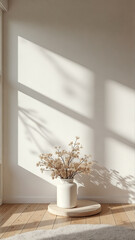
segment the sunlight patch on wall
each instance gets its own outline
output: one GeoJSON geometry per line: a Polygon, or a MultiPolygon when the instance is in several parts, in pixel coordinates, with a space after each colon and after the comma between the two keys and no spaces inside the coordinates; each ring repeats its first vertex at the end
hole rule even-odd
{"type": "Polygon", "coordinates": [[[134,176],[134,181],[135,179],[135,170],[134,153],[134,149],[125,144],[122,143],[114,139],[110,138],[106,138],[105,145],[105,151],[106,167],[108,167],[108,168],[117,170],[121,175],[122,176],[130,175],[134,176]]]}
{"type": "Polygon", "coordinates": [[[105,154],[106,164],[106,168],[111,171],[114,172],[113,177],[112,179],[111,177],[111,184],[114,185],[114,189],[118,189],[125,190],[121,193],[119,190],[117,194],[125,194],[126,195],[122,197],[125,199],[127,198],[126,202],[131,202],[135,200],[135,191],[134,193],[135,185],[135,155],[134,148],[131,147],[126,144],[124,144],[121,142],[111,138],[106,138],[105,145],[105,154]]]}
{"type": "MultiPolygon", "coordinates": [[[[60,145],[67,148],[69,142],[75,138],[75,136],[80,136],[80,141],[85,147],[82,151],[82,153],[89,154],[93,154],[93,130],[89,127],[70,117],[62,113],[56,109],[52,108],[41,102],[27,95],[18,91],[18,165],[36,175],[46,180],[47,181],[52,182],[49,173],[43,174],[40,171],[36,166],[36,164],[39,160],[39,155],[44,152],[46,153],[55,151],[54,147],[60,145]]],[[[54,180],[52,184],[55,184],[54,180]]]]}
{"type": "Polygon", "coordinates": [[[65,58],[48,50],[37,45],[21,37],[18,37],[18,82],[60,103],[62,103],[69,108],[81,114],[90,118],[93,118],[94,92],[94,73],[84,67],[65,58]]]}
{"type": "Polygon", "coordinates": [[[106,97],[105,95],[106,103],[106,126],[107,128],[128,141],[132,143],[135,143],[135,93],[132,89],[117,82],[111,80],[107,80],[106,83],[106,97]]]}
{"type": "Polygon", "coordinates": [[[128,192],[126,194],[128,197],[127,202],[134,201],[135,197],[134,189],[135,187],[135,124],[135,94],[134,90],[117,82],[111,80],[107,80],[105,85],[106,113],[106,127],[105,150],[105,163],[107,168],[112,170],[112,169],[116,171],[116,174],[120,174],[120,181],[117,181],[117,177],[112,179],[112,184],[117,187],[123,189],[128,192]]]}

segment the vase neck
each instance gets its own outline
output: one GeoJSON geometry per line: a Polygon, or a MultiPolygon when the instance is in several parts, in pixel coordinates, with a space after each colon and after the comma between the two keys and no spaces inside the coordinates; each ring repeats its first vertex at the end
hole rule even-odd
{"type": "Polygon", "coordinates": [[[73,180],[75,179],[61,179],[60,178],[61,182],[66,183],[73,183],[73,180]]]}

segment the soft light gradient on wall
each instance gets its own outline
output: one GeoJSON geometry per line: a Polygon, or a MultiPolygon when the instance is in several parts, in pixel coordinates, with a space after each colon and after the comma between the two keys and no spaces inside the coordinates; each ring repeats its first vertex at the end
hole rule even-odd
{"type": "Polygon", "coordinates": [[[4,89],[4,137],[4,202],[48,202],[56,199],[56,182],[51,180],[49,173],[42,175],[36,165],[40,152],[54,152],[54,146],[59,145],[65,146],[77,135],[81,137],[81,141],[84,146],[83,153],[91,153],[95,162],[90,176],[79,176],[76,180],[79,186],[78,193],[79,198],[88,198],[97,200],[101,202],[135,202],[135,196],[135,110],[135,89],[133,57],[134,45],[134,21],[133,10],[135,6],[134,1],[122,0],[94,0],[86,1],[78,0],[72,1],[52,0],[48,1],[12,0],[9,11],[4,17],[4,47],[5,51],[4,74],[5,78],[4,89]]]}
{"type": "Polygon", "coordinates": [[[2,143],[3,137],[3,119],[2,115],[3,109],[3,98],[2,100],[3,92],[3,83],[2,83],[3,81],[2,76],[3,78],[2,74],[3,76],[2,67],[2,23],[3,25],[2,18],[2,11],[0,7],[0,205],[2,204],[3,190],[3,163],[2,165],[3,161],[2,162],[3,154],[3,141],[2,143]]]}
{"type": "Polygon", "coordinates": [[[18,136],[18,165],[35,174],[48,180],[47,174],[43,175],[37,169],[36,164],[39,159],[39,155],[44,152],[55,152],[54,146],[60,145],[64,147],[79,134],[85,146],[85,153],[90,154],[90,151],[93,155],[93,128],[90,126],[91,118],[93,118],[93,110],[94,76],[91,71],[81,66],[47,50],[20,37],[18,39],[18,81],[19,85],[18,100],[19,113],[18,136]],[[29,159],[26,161],[23,159],[29,159]],[[91,105],[89,110],[90,103],[91,105]]]}

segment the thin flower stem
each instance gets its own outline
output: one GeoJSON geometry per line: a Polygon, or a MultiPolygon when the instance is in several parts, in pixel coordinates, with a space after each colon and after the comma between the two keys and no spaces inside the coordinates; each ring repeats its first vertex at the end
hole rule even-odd
{"type": "Polygon", "coordinates": [[[80,165],[85,161],[83,159],[78,166],[76,170],[78,169],[80,165]]]}
{"type": "Polygon", "coordinates": [[[65,171],[66,175],[66,179],[68,179],[68,169],[66,167],[65,171]]]}
{"type": "MultiPolygon", "coordinates": [[[[76,139],[73,146],[72,147],[72,154],[74,152],[77,141],[77,139],[76,139]]],[[[73,159],[71,154],[68,164],[69,167],[69,165],[72,161],[74,158],[73,159]]]]}
{"type": "MultiPolygon", "coordinates": [[[[65,162],[61,154],[60,156],[62,161],[65,166],[65,162]]],[[[60,154],[59,148],[58,151],[60,154]]]]}
{"type": "Polygon", "coordinates": [[[89,173],[90,167],[90,166],[88,163],[89,157],[85,155],[81,159],[80,154],[80,143],[77,142],[79,137],[76,137],[76,140],[71,142],[69,145],[70,145],[70,151],[62,150],[61,147],[56,147],[57,150],[56,155],[57,153],[58,157],[53,156],[51,153],[47,154],[41,154],[40,157],[41,160],[37,163],[37,166],[39,166],[42,172],[47,171],[52,171],[52,177],[53,179],[59,177],[63,179],[67,179],[74,178],[77,174],[86,173],[86,174],[89,173]]]}
{"type": "Polygon", "coordinates": [[[72,178],[76,177],[74,176],[81,173],[84,171],[79,171],[81,172],[75,172],[72,176],[72,178]]]}

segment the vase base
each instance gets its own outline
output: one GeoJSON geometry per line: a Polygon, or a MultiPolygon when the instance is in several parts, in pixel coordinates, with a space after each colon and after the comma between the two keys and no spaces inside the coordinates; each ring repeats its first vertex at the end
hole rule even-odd
{"type": "Polygon", "coordinates": [[[73,207],[69,207],[65,208],[66,207],[61,207],[56,204],[57,207],[61,209],[72,209],[77,207],[77,205],[73,207]]]}
{"type": "Polygon", "coordinates": [[[56,203],[52,203],[48,205],[48,211],[53,214],[56,215],[70,217],[79,217],[83,216],[81,217],[87,216],[94,215],[100,212],[101,212],[101,205],[98,203],[93,201],[87,200],[78,200],[77,202],[77,206],[73,208],[68,209],[66,208],[62,208],[58,207],[56,203]]]}

